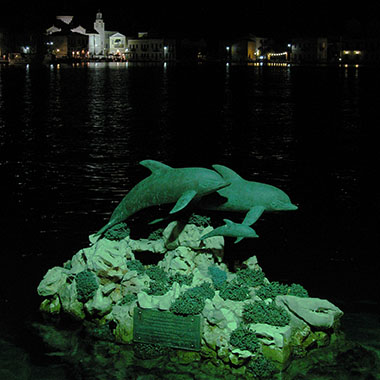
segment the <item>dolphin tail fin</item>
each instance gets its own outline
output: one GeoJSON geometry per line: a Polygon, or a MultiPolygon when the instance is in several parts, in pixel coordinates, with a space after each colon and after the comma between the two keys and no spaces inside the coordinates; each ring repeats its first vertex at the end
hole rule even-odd
{"type": "Polygon", "coordinates": [[[215,231],[213,230],[209,232],[202,236],[201,236],[199,240],[202,240],[200,241],[207,239],[207,238],[215,236],[213,232],[215,231]]]}
{"type": "Polygon", "coordinates": [[[251,208],[246,215],[242,223],[242,224],[250,226],[256,222],[262,214],[264,212],[265,208],[262,206],[255,206],[251,208]]]}

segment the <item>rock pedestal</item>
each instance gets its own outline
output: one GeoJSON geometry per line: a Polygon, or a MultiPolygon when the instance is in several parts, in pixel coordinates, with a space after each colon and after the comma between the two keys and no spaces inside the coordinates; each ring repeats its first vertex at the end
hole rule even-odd
{"type": "Polygon", "coordinates": [[[135,308],[152,309],[171,312],[180,315],[196,314],[202,316],[201,351],[171,350],[169,362],[179,364],[190,361],[199,361],[204,366],[217,366],[249,378],[264,378],[285,369],[294,358],[303,358],[311,349],[328,346],[336,338],[342,311],[329,301],[310,297],[300,285],[287,285],[268,281],[254,256],[245,261],[242,269],[234,273],[229,271],[221,261],[224,249],[223,237],[214,237],[201,241],[200,237],[213,229],[192,224],[178,230],[176,222],[172,222],[154,240],[148,239],[134,240],[127,236],[118,241],[103,238],[97,241],[91,237],[92,244],[78,252],[61,267],[57,266],[47,272],[38,287],[38,294],[42,297],[41,310],[50,315],[65,314],[87,325],[91,324],[96,331],[103,331],[99,338],[106,336],[122,351],[122,346],[145,348],[127,359],[130,364],[153,359],[157,356],[168,354],[167,348],[161,348],[159,342],[151,347],[135,344],[133,338],[133,315],[135,308]],[[150,252],[161,256],[161,260],[156,265],[143,265],[135,256],[142,252],[150,252]]]}

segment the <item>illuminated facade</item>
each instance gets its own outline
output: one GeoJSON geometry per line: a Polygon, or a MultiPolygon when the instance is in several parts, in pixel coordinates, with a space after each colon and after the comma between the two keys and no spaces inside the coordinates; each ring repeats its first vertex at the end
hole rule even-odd
{"type": "Polygon", "coordinates": [[[102,13],[98,11],[94,24],[93,29],[88,29],[76,23],[73,16],[57,16],[53,25],[46,30],[47,38],[47,43],[48,49],[54,57],[59,59],[64,58],[86,58],[96,56],[107,57],[110,55],[125,55],[126,45],[126,37],[120,33],[113,31],[109,31],[105,30],[105,24],[102,17],[102,13]]]}
{"type": "Polygon", "coordinates": [[[235,62],[251,62],[258,61],[265,53],[267,43],[267,39],[254,36],[249,36],[249,37],[237,40],[231,43],[226,46],[226,57],[228,61],[235,62]]]}
{"type": "Polygon", "coordinates": [[[107,31],[105,28],[105,24],[103,20],[102,14],[100,11],[96,14],[96,18],[94,24],[94,32],[88,33],[89,39],[89,46],[88,50],[90,56],[100,56],[117,55],[121,55],[125,54],[126,46],[126,37],[120,33],[116,31],[107,31]]]}
{"type": "Polygon", "coordinates": [[[302,62],[311,63],[318,62],[320,63],[327,62],[328,58],[328,43],[327,38],[301,38],[297,39],[293,39],[289,47],[289,53],[291,62],[302,62]]]}
{"type": "Polygon", "coordinates": [[[139,38],[135,39],[128,39],[127,54],[127,59],[132,62],[159,62],[176,61],[176,48],[174,40],[168,40],[161,38],[149,38],[147,34],[143,33],[139,33],[139,38]]]}

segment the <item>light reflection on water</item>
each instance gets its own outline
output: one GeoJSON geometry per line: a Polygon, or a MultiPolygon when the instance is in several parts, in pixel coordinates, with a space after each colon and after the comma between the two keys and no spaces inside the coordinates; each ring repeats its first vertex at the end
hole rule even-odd
{"type": "MultiPolygon", "coordinates": [[[[1,67],[0,72],[0,122],[1,170],[7,180],[6,189],[11,197],[2,223],[19,242],[19,250],[33,255],[33,246],[24,247],[17,232],[9,228],[9,218],[18,223],[30,238],[44,233],[56,242],[65,236],[66,242],[59,250],[66,259],[87,240],[87,235],[100,227],[129,188],[150,173],[137,162],[149,158],[159,160],[173,166],[210,166],[216,163],[227,165],[239,172],[243,177],[276,185],[288,192],[295,203],[300,205],[300,210],[283,225],[271,225],[271,218],[263,218],[258,249],[264,249],[269,260],[271,250],[276,251],[281,245],[265,238],[273,233],[272,228],[286,228],[288,243],[283,249],[291,251],[293,255],[302,256],[305,249],[336,251],[327,240],[333,239],[332,245],[345,238],[344,231],[335,235],[334,227],[349,220],[356,227],[358,183],[357,140],[359,132],[360,75],[349,75],[337,68],[304,68],[207,65],[199,66],[147,66],[103,63],[76,66],[62,65],[45,68],[1,67]],[[316,240],[314,234],[318,229],[322,235],[316,240]]],[[[348,248],[344,246],[338,248],[343,255],[348,248]]],[[[41,242],[36,250],[47,249],[41,242]]]]}
{"type": "MultiPolygon", "coordinates": [[[[376,105],[376,98],[366,95],[373,78],[361,74],[335,68],[228,66],[148,66],[98,63],[81,66],[55,66],[44,68],[0,67],[0,171],[5,200],[0,216],[1,230],[7,241],[3,247],[3,276],[0,286],[0,311],[9,309],[10,301],[23,294],[26,299],[19,307],[27,311],[36,309],[36,287],[46,270],[70,259],[75,252],[88,244],[87,235],[101,227],[119,201],[132,186],[150,173],[137,162],[149,158],[159,160],[173,166],[210,166],[216,163],[230,166],[245,178],[270,183],[284,189],[300,208],[296,213],[265,216],[254,226],[261,238],[253,242],[241,242],[237,248],[227,242],[228,260],[243,261],[245,255],[255,254],[270,280],[302,283],[314,297],[346,296],[351,300],[373,289],[376,271],[370,261],[364,272],[366,226],[361,219],[359,189],[360,154],[358,143],[369,97],[376,105]],[[23,283],[14,283],[15,268],[23,283]]],[[[7,312],[6,319],[22,318],[22,311],[7,312]]]]}

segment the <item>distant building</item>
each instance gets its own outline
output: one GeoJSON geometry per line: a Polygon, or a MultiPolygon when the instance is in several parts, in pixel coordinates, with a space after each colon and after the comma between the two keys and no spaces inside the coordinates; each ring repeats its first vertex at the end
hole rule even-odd
{"type": "Polygon", "coordinates": [[[290,48],[290,61],[298,63],[322,63],[327,62],[328,56],[328,43],[327,38],[298,38],[292,40],[290,48]]]}
{"type": "Polygon", "coordinates": [[[132,39],[128,39],[127,53],[127,57],[128,61],[133,62],[161,62],[176,61],[176,45],[175,40],[169,39],[169,40],[162,38],[150,38],[147,33],[139,33],[138,38],[132,39]]]}
{"type": "Polygon", "coordinates": [[[227,60],[233,62],[253,62],[263,58],[266,50],[267,39],[259,37],[253,36],[249,36],[244,38],[238,39],[226,44],[226,50],[225,52],[227,60]]]}
{"type": "Polygon", "coordinates": [[[94,29],[92,32],[88,32],[89,38],[89,56],[94,56],[124,55],[126,52],[126,36],[116,31],[107,31],[105,28],[105,22],[104,24],[102,13],[98,10],[94,24],[94,29]]]}
{"type": "Polygon", "coordinates": [[[126,36],[122,34],[117,32],[118,33],[112,34],[109,38],[109,54],[111,54],[115,56],[120,56],[124,58],[126,57],[127,45],[127,41],[126,36]]]}
{"type": "Polygon", "coordinates": [[[46,30],[47,38],[47,44],[50,51],[56,58],[87,58],[95,56],[107,57],[110,55],[124,55],[126,48],[126,37],[120,33],[113,31],[109,31],[105,30],[105,24],[103,20],[101,12],[97,12],[93,28],[85,28],[76,21],[73,16],[57,16],[53,25],[46,30]]]}
{"type": "Polygon", "coordinates": [[[47,38],[47,43],[48,49],[53,56],[58,59],[67,58],[83,58],[88,56],[88,50],[89,38],[85,28],[77,23],[73,16],[57,16],[53,25],[46,30],[47,38]]]}

